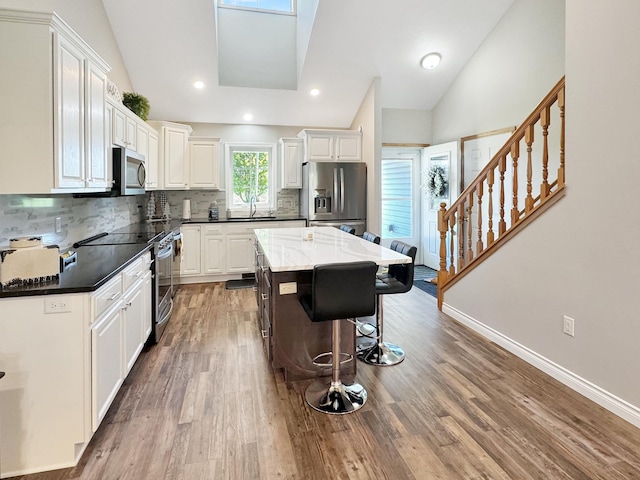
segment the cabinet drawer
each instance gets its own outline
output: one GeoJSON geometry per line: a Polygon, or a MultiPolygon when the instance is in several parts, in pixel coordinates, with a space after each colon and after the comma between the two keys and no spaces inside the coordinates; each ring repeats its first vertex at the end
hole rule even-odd
{"type": "Polygon", "coordinates": [[[203,225],[202,228],[202,234],[205,235],[222,235],[224,232],[224,226],[220,224],[215,224],[217,225],[203,225]]]}
{"type": "Polygon", "coordinates": [[[122,276],[119,275],[111,280],[105,285],[92,294],[92,300],[94,312],[93,319],[98,319],[101,315],[107,311],[121,299],[122,295],[122,276]]]}
{"type": "Polygon", "coordinates": [[[255,229],[274,228],[278,228],[278,222],[248,222],[240,225],[234,224],[227,224],[227,234],[253,234],[253,230],[255,229]]]}
{"type": "Polygon", "coordinates": [[[127,291],[134,283],[143,277],[146,272],[149,268],[147,263],[146,256],[140,258],[135,261],[123,271],[122,275],[123,281],[123,291],[127,291]]]}

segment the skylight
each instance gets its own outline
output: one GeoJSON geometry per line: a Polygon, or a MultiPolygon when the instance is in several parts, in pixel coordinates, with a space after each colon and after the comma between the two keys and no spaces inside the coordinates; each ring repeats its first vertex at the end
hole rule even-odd
{"type": "Polygon", "coordinates": [[[254,10],[266,11],[284,13],[295,13],[296,0],[219,0],[219,5],[222,6],[237,8],[244,8],[254,10]]]}

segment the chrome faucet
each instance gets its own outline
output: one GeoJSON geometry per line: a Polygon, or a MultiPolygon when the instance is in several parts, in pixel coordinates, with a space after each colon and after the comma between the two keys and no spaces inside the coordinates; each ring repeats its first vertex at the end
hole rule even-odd
{"type": "Polygon", "coordinates": [[[256,206],[257,198],[255,194],[252,194],[250,198],[250,205],[249,218],[253,218],[256,213],[257,209],[257,204],[256,206]]]}

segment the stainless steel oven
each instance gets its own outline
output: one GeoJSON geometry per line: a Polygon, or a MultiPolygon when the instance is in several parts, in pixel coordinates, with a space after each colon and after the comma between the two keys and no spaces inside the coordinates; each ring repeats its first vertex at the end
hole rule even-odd
{"type": "Polygon", "coordinates": [[[152,340],[156,343],[159,341],[167,325],[173,310],[173,297],[174,291],[173,276],[174,234],[169,234],[154,244],[155,281],[153,282],[155,286],[155,313],[152,332],[152,340]]]}

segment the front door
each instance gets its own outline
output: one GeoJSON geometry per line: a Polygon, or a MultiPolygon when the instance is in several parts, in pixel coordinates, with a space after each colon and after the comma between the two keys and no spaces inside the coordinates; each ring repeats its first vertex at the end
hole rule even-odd
{"type": "Polygon", "coordinates": [[[444,202],[448,208],[458,195],[458,174],[459,170],[458,153],[458,141],[448,143],[425,148],[423,152],[422,169],[422,181],[421,185],[423,205],[422,212],[422,238],[423,264],[429,267],[439,271],[440,258],[439,254],[440,244],[440,237],[438,227],[438,212],[440,208],[440,203],[444,202]]]}

